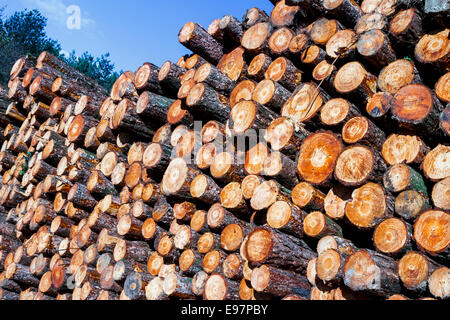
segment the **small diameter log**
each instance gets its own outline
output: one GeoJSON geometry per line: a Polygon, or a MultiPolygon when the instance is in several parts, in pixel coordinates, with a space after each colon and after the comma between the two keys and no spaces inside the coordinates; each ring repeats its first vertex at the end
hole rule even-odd
{"type": "Polygon", "coordinates": [[[289,53],[293,60],[294,59],[298,59],[306,48],[308,48],[312,43],[308,32],[304,31],[300,31],[293,37],[289,45],[289,53]]]}
{"type": "Polygon", "coordinates": [[[430,291],[433,296],[439,299],[447,299],[450,295],[450,291],[448,285],[450,270],[448,267],[441,267],[433,272],[430,276],[428,280],[428,286],[430,291]]]}
{"type": "Polygon", "coordinates": [[[244,169],[244,165],[239,163],[240,160],[234,155],[228,152],[224,152],[216,155],[210,167],[211,174],[213,178],[224,183],[230,183],[234,181],[240,182],[245,176],[244,169]]]}
{"type": "MultiPolygon", "coordinates": [[[[150,63],[144,63],[136,72],[133,81],[135,88],[140,91],[148,91],[153,92],[159,94],[163,94],[164,92],[159,81],[159,73],[160,69],[156,66],[150,63]]],[[[119,96],[124,97],[124,94],[119,96]]]]}
{"type": "Polygon", "coordinates": [[[223,275],[216,273],[214,273],[205,281],[204,285],[203,296],[204,300],[215,300],[213,301],[222,300],[239,300],[239,293],[238,284],[227,279],[223,275]]]}
{"type": "Polygon", "coordinates": [[[174,100],[148,91],[144,91],[140,96],[136,106],[136,110],[137,114],[144,118],[148,120],[155,121],[159,124],[163,124],[167,122],[167,114],[171,105],[174,103],[174,100]]]}
{"type": "Polygon", "coordinates": [[[336,18],[341,20],[348,26],[353,28],[357,24],[358,20],[362,17],[363,13],[359,5],[355,1],[349,0],[323,0],[322,5],[327,11],[330,15],[336,18]]]}
{"type": "Polygon", "coordinates": [[[260,175],[262,172],[264,167],[264,163],[268,156],[269,150],[266,144],[260,142],[249,150],[247,152],[245,158],[245,166],[244,164],[245,172],[249,175],[260,175]]]}
{"type": "Polygon", "coordinates": [[[392,219],[387,219],[380,223],[375,229],[373,239],[376,249],[384,254],[394,256],[398,256],[405,252],[409,249],[411,249],[412,229],[412,226],[404,222],[403,220],[395,218],[390,218],[392,219]]]}
{"type": "Polygon", "coordinates": [[[210,35],[208,33],[204,28],[199,25],[192,22],[188,22],[188,23],[184,25],[179,34],[179,39],[180,43],[193,52],[198,54],[210,62],[216,64],[218,63],[224,54],[222,45],[210,35]]]}
{"type": "Polygon", "coordinates": [[[254,7],[255,8],[248,9],[245,14],[242,20],[243,28],[247,29],[258,23],[263,22],[268,22],[269,18],[267,14],[262,10],[258,8],[254,7]]]}
{"type": "Polygon", "coordinates": [[[398,271],[399,277],[404,287],[409,290],[420,293],[424,293],[427,288],[427,281],[432,273],[440,266],[434,262],[430,259],[424,255],[418,252],[410,251],[401,258],[398,263],[398,271]]]}
{"type": "Polygon", "coordinates": [[[382,158],[378,151],[362,145],[353,145],[344,150],[337,160],[336,167],[334,175],[337,180],[344,185],[349,186],[359,186],[369,181],[382,182],[383,175],[387,168],[386,164],[382,158]]]}
{"type": "Polygon", "coordinates": [[[273,297],[283,297],[291,294],[295,294],[305,298],[309,297],[310,293],[311,287],[306,278],[291,271],[285,271],[268,265],[264,265],[254,269],[252,273],[251,282],[252,288],[261,293],[267,294],[273,297]]]}
{"type": "Polygon", "coordinates": [[[291,197],[293,203],[299,207],[308,210],[322,210],[324,207],[324,203],[326,195],[319,190],[315,188],[310,184],[306,182],[298,183],[292,190],[291,197]]]}
{"type": "Polygon", "coordinates": [[[382,154],[384,159],[388,165],[392,165],[404,163],[409,164],[415,163],[420,164],[424,161],[425,157],[429,152],[430,150],[425,144],[418,136],[414,136],[402,135],[393,134],[387,138],[383,146],[382,150],[382,154]]]}
{"type": "Polygon", "coordinates": [[[220,122],[224,123],[228,120],[230,111],[228,106],[224,102],[221,95],[218,94],[213,88],[208,85],[204,83],[199,83],[192,88],[187,96],[186,101],[187,106],[195,112],[200,113],[204,116],[207,116],[216,120],[220,122]]]}
{"type": "Polygon", "coordinates": [[[183,105],[182,101],[178,99],[171,105],[167,113],[167,120],[169,124],[175,125],[181,123],[181,124],[190,125],[194,122],[193,116],[186,110],[182,109],[183,105]]]}
{"type": "Polygon", "coordinates": [[[353,30],[349,29],[345,29],[337,32],[330,38],[326,45],[326,50],[327,54],[331,59],[335,59],[339,57],[339,60],[347,61],[355,56],[356,50],[356,44],[358,39],[357,35],[353,30]]]}
{"type": "Polygon", "coordinates": [[[196,176],[192,182],[190,188],[190,192],[193,198],[197,199],[204,203],[211,205],[220,201],[220,193],[222,189],[217,185],[215,181],[206,175],[201,174],[196,176]]]}
{"type": "Polygon", "coordinates": [[[436,208],[440,208],[444,210],[450,210],[450,177],[447,178],[435,184],[433,188],[431,197],[434,204],[436,208]]]}
{"type": "Polygon", "coordinates": [[[450,147],[443,145],[438,145],[438,146],[429,153],[428,153],[423,161],[422,167],[425,177],[432,181],[439,181],[449,176],[450,176],[450,167],[446,164],[450,156],[450,147]]]}
{"type": "Polygon", "coordinates": [[[439,129],[439,116],[443,108],[436,96],[432,93],[430,89],[423,85],[417,84],[412,84],[404,87],[397,92],[392,101],[392,109],[393,119],[397,121],[401,124],[403,129],[415,133],[415,134],[425,132],[429,135],[432,134],[439,129]]]}
{"type": "Polygon", "coordinates": [[[388,113],[391,108],[391,104],[393,96],[387,92],[378,92],[371,97],[368,102],[366,106],[366,111],[377,123],[381,125],[387,126],[390,125],[384,121],[388,119],[388,113]]]}
{"type": "Polygon", "coordinates": [[[290,6],[286,4],[285,0],[283,0],[276,3],[274,8],[271,13],[270,18],[271,23],[275,28],[296,25],[298,15],[301,11],[300,7],[296,5],[294,6],[290,6]]]}
{"type": "Polygon", "coordinates": [[[291,92],[290,92],[278,83],[272,80],[262,80],[254,89],[252,95],[252,99],[257,102],[273,110],[277,111],[281,110],[283,106],[289,98],[291,96],[291,92]]]}
{"type": "Polygon", "coordinates": [[[298,156],[298,160],[297,171],[304,180],[314,185],[324,185],[328,183],[332,177],[335,166],[339,156],[343,150],[343,145],[341,140],[334,134],[330,132],[321,132],[309,136],[303,143],[298,156]]]}
{"type": "Polygon", "coordinates": [[[240,44],[241,39],[244,31],[243,27],[240,21],[231,15],[226,15],[220,20],[219,25],[219,29],[223,32],[224,36],[231,40],[236,44],[240,44]]]}
{"type": "MultiPolygon", "coordinates": [[[[435,93],[438,98],[444,103],[449,103],[450,101],[450,94],[448,89],[450,86],[450,72],[448,72],[445,74],[436,82],[435,87],[435,93]]],[[[448,110],[448,106],[447,109],[445,110],[448,110]]]]}
{"type": "Polygon", "coordinates": [[[407,190],[413,190],[421,192],[425,195],[428,195],[427,188],[423,179],[421,175],[416,171],[410,167],[404,164],[398,164],[391,167],[384,175],[383,182],[384,180],[384,186],[388,191],[396,193],[401,192],[407,190]]]}
{"type": "Polygon", "coordinates": [[[102,196],[102,197],[109,194],[118,196],[118,193],[113,184],[101,171],[97,170],[92,170],[91,174],[87,183],[87,188],[90,193],[96,195],[102,196]]]}
{"type": "Polygon", "coordinates": [[[161,187],[162,190],[165,195],[170,196],[185,197],[186,200],[192,198],[190,191],[190,186],[195,177],[199,175],[200,172],[187,165],[186,161],[180,158],[178,158],[171,161],[164,175],[161,187]]]}
{"type": "Polygon", "coordinates": [[[389,27],[389,25],[387,17],[379,13],[374,12],[376,13],[371,13],[363,15],[358,21],[354,29],[355,29],[356,33],[358,34],[362,34],[367,31],[374,30],[380,30],[384,32],[388,31],[389,27]]]}
{"type": "Polygon", "coordinates": [[[383,67],[396,60],[396,55],[386,34],[379,30],[370,30],[360,35],[357,44],[357,50],[367,61],[371,65],[375,68],[379,69],[383,67]]]}
{"type": "Polygon", "coordinates": [[[117,262],[124,259],[126,257],[137,261],[142,263],[146,263],[148,258],[152,252],[148,244],[144,242],[138,241],[127,241],[123,239],[119,239],[114,248],[114,260],[117,262]]]}
{"type": "Polygon", "coordinates": [[[344,126],[342,132],[342,138],[345,143],[350,144],[354,144],[359,143],[367,145],[372,147],[380,151],[386,139],[385,133],[373,123],[365,117],[361,116],[350,119],[344,126]]]}
{"type": "Polygon", "coordinates": [[[90,210],[97,204],[97,201],[92,197],[87,189],[84,185],[76,183],[73,186],[70,190],[68,194],[68,201],[69,201],[80,207],[85,209],[90,210]]]}
{"type": "Polygon", "coordinates": [[[345,214],[351,223],[359,228],[372,228],[380,222],[393,214],[393,199],[385,195],[383,188],[379,184],[369,183],[356,190],[352,193],[352,200],[348,202],[345,208],[345,214]]]}
{"type": "Polygon", "coordinates": [[[334,81],[334,88],[341,94],[349,95],[348,96],[356,101],[361,101],[367,102],[376,92],[376,84],[377,78],[371,74],[366,71],[362,65],[358,62],[350,62],[340,68],[336,74],[334,81]]]}
{"type": "Polygon", "coordinates": [[[267,53],[269,49],[268,46],[268,41],[270,36],[272,32],[272,27],[270,23],[265,22],[261,22],[254,25],[245,31],[242,37],[241,42],[242,47],[252,55],[256,55],[262,53],[267,53]]]}
{"type": "Polygon", "coordinates": [[[448,251],[450,244],[450,234],[448,230],[450,223],[450,214],[440,210],[430,210],[421,214],[419,218],[416,221],[414,227],[414,238],[420,249],[430,254],[430,255],[440,257],[441,255],[444,259],[448,259],[448,251]]]}
{"type": "Polygon", "coordinates": [[[276,231],[262,228],[256,228],[249,236],[245,248],[250,262],[256,265],[267,264],[288,270],[306,271],[309,260],[314,258],[316,256],[303,241],[276,231]]]}
{"type": "Polygon", "coordinates": [[[313,127],[315,126],[312,120],[317,114],[324,103],[326,103],[329,99],[329,95],[313,82],[300,84],[295,90],[288,101],[286,102],[281,111],[281,116],[289,118],[298,123],[304,123],[306,122],[313,127]]]}
{"type": "Polygon", "coordinates": [[[345,99],[341,98],[335,98],[330,100],[323,106],[321,110],[320,119],[323,124],[332,128],[339,128],[353,118],[360,116],[360,112],[356,106],[345,99]]]}
{"type": "Polygon", "coordinates": [[[267,55],[263,53],[260,53],[254,57],[249,66],[247,71],[249,78],[250,78],[256,81],[261,81],[265,79],[265,74],[272,62],[272,59],[267,55]]]}
{"type": "Polygon", "coordinates": [[[263,210],[268,208],[278,200],[282,201],[289,200],[289,198],[282,188],[273,180],[268,181],[263,182],[255,188],[253,195],[250,201],[251,206],[254,210],[258,211],[263,210]]]}
{"type": "Polygon", "coordinates": [[[416,45],[415,50],[415,56],[418,61],[423,64],[428,64],[435,67],[438,70],[447,70],[449,66],[448,51],[448,42],[449,30],[447,29],[435,34],[427,34],[422,37],[416,45]]]}
{"type": "Polygon", "coordinates": [[[172,148],[166,145],[154,143],[150,143],[145,149],[142,156],[142,163],[144,167],[148,169],[152,172],[161,174],[166,170],[168,166],[173,152],[172,148]]]}
{"type": "Polygon", "coordinates": [[[304,227],[303,222],[307,214],[291,203],[286,201],[278,201],[273,204],[267,211],[267,224],[273,228],[298,238],[303,238],[303,231],[304,227]]]}
{"type": "Polygon", "coordinates": [[[338,21],[333,19],[331,20],[325,18],[321,18],[312,23],[310,34],[311,39],[315,44],[320,45],[325,45],[334,34],[342,28],[342,27],[338,21]]]}
{"type": "Polygon", "coordinates": [[[158,77],[159,82],[165,87],[166,87],[172,92],[177,92],[181,86],[181,80],[180,82],[181,77],[187,70],[170,61],[166,61],[162,66],[159,72],[158,77]]]}
{"type": "Polygon", "coordinates": [[[220,203],[226,208],[240,215],[247,216],[249,213],[249,209],[245,201],[239,182],[231,182],[223,188],[220,194],[220,203]]]}
{"type": "MultiPolygon", "coordinates": [[[[249,132],[251,128],[252,129],[257,130],[261,128],[267,128],[271,122],[277,118],[277,114],[273,111],[262,105],[256,102],[252,101],[241,101],[233,107],[230,113],[228,124],[228,127],[232,134],[239,135],[243,135],[247,133],[251,135],[249,132]]],[[[253,134],[257,134],[254,131],[253,134]]]]}
{"type": "Polygon", "coordinates": [[[289,118],[281,117],[274,120],[269,126],[266,131],[265,136],[266,141],[270,143],[271,146],[274,151],[280,151],[289,156],[293,156],[296,155],[304,139],[311,134],[307,130],[303,129],[297,132],[294,123],[289,118]]]}
{"type": "Polygon", "coordinates": [[[340,226],[331,219],[320,212],[316,211],[311,213],[304,217],[303,226],[304,232],[309,236],[314,238],[319,239],[326,236],[333,235],[337,236],[342,237],[342,230],[340,226]]]}
{"type": "Polygon", "coordinates": [[[327,249],[319,255],[316,261],[315,265],[316,277],[328,284],[330,283],[335,284],[339,284],[342,282],[344,265],[348,256],[342,253],[335,249],[327,249]]]}
{"type": "Polygon", "coordinates": [[[399,11],[394,17],[390,23],[390,32],[397,41],[399,45],[403,45],[410,46],[411,43],[416,43],[423,35],[422,20],[418,11],[414,8],[410,8],[405,10],[399,11]]]}
{"type": "Polygon", "coordinates": [[[236,85],[232,91],[230,95],[230,107],[232,108],[239,102],[243,100],[248,100],[246,101],[252,100],[252,95],[254,90],[256,86],[256,83],[251,80],[243,80],[236,85]]]}
{"type": "Polygon", "coordinates": [[[296,68],[292,62],[286,58],[280,57],[273,61],[267,70],[265,74],[265,78],[273,80],[279,83],[284,87],[292,92],[296,90],[296,87],[300,84],[302,80],[302,76],[303,72],[296,68]]]}
{"type": "Polygon", "coordinates": [[[378,78],[378,85],[381,90],[388,93],[395,94],[402,88],[407,85],[421,82],[420,76],[412,61],[404,59],[400,59],[391,63],[382,69],[378,78]]]}
{"type": "Polygon", "coordinates": [[[294,32],[291,29],[287,28],[281,28],[273,32],[269,39],[269,40],[268,44],[272,55],[275,56],[283,56],[287,54],[289,49],[289,45],[291,41],[294,36],[294,32]]]}
{"type": "Polygon", "coordinates": [[[344,266],[343,274],[344,278],[344,284],[352,290],[355,291],[362,291],[374,294],[383,297],[388,297],[394,294],[399,293],[401,289],[397,272],[397,263],[391,258],[370,250],[359,250],[348,258],[344,266]]]}
{"type": "Polygon", "coordinates": [[[431,208],[428,196],[418,191],[413,190],[409,190],[403,192],[399,194],[395,200],[395,212],[404,219],[408,221],[413,221],[423,212],[431,208]]]}
{"type": "Polygon", "coordinates": [[[299,183],[296,172],[296,163],[292,160],[283,154],[279,152],[272,152],[265,160],[262,174],[268,178],[272,178],[276,180],[282,185],[290,189],[291,189],[299,183]]]}

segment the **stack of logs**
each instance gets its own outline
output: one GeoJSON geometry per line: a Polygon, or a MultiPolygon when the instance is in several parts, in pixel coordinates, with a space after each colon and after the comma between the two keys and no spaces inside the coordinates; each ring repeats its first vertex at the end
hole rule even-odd
{"type": "Polygon", "coordinates": [[[110,92],[45,51],[36,60],[29,56],[18,60],[11,70],[8,97],[12,102],[0,116],[0,174],[0,299],[69,300],[254,299],[316,300],[367,299],[442,299],[450,297],[449,245],[450,241],[450,53],[449,30],[438,17],[426,15],[421,8],[406,8],[397,0],[276,0],[270,16],[256,7],[247,11],[242,21],[229,15],[213,21],[207,30],[192,21],[182,27],[178,40],[194,53],[175,62],[168,61],[160,68],[147,62],[134,73],[128,70],[119,77],[110,92]]]}

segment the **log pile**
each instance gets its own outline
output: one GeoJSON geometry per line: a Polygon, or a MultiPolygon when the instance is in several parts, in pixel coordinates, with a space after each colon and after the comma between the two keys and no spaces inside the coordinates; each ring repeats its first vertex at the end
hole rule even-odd
{"type": "Polygon", "coordinates": [[[274,8],[270,15],[255,7],[247,11],[242,20],[229,15],[213,21],[207,29],[191,21],[182,27],[178,40],[193,53],[159,67],[145,62],[136,72],[124,71],[109,93],[93,81],[44,51],[36,61],[29,57],[19,59],[12,69],[8,97],[12,101],[0,116],[0,176],[0,300],[165,300],[170,299],[243,300],[274,299],[297,300],[387,299],[445,299],[449,297],[450,203],[450,87],[450,28],[420,8],[406,8],[401,1],[354,0],[272,0],[274,8]]]}

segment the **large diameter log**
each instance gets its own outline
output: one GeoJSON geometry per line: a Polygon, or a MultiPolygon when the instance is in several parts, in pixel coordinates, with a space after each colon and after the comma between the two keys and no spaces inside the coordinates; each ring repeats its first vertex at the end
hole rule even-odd
{"type": "Polygon", "coordinates": [[[341,140],[337,136],[330,132],[323,132],[312,135],[306,139],[303,143],[299,153],[298,160],[297,171],[302,178],[313,185],[318,185],[327,184],[332,177],[337,160],[343,149],[343,145],[341,140]]]}
{"type": "Polygon", "coordinates": [[[420,216],[416,221],[414,227],[414,239],[419,247],[433,256],[441,256],[445,259],[448,259],[448,254],[450,243],[450,234],[448,230],[450,226],[450,214],[441,210],[430,210],[421,214],[420,216]]]}
{"type": "Polygon", "coordinates": [[[347,64],[340,68],[336,74],[334,81],[334,85],[336,89],[339,93],[347,95],[356,101],[361,101],[367,102],[376,92],[377,78],[368,72],[366,70],[360,63],[355,61],[347,64]]]}
{"type": "Polygon", "coordinates": [[[246,251],[250,262],[257,265],[268,264],[285,269],[301,271],[302,270],[306,270],[309,260],[316,256],[303,241],[276,231],[268,229],[256,228],[249,236],[246,245],[246,251]]]}
{"type": "Polygon", "coordinates": [[[337,160],[335,172],[334,176],[338,181],[347,186],[360,186],[368,181],[381,182],[385,171],[386,171],[387,167],[379,152],[366,146],[356,145],[355,146],[351,146],[344,150],[337,160]]]}
{"type": "Polygon", "coordinates": [[[396,120],[401,123],[403,128],[411,132],[432,134],[439,129],[439,116],[443,108],[436,96],[431,91],[431,90],[423,85],[416,85],[412,84],[404,87],[397,92],[392,101],[392,111],[394,120],[396,120]]]}
{"type": "Polygon", "coordinates": [[[401,135],[394,134],[389,136],[385,142],[382,149],[382,153],[383,157],[387,164],[392,165],[404,163],[409,164],[415,163],[420,164],[424,161],[425,156],[430,152],[429,148],[425,144],[418,136],[401,135]]]}
{"type": "Polygon", "coordinates": [[[445,145],[438,145],[438,146],[429,153],[428,153],[423,161],[422,167],[425,177],[433,181],[439,181],[449,176],[450,176],[450,168],[447,164],[450,153],[450,147],[445,145]]]}
{"type": "Polygon", "coordinates": [[[383,188],[379,185],[374,183],[369,183],[356,190],[352,193],[352,200],[345,206],[345,213],[347,217],[351,222],[351,223],[360,228],[372,228],[387,217],[392,216],[393,212],[393,199],[385,195],[383,188]]]}
{"type": "Polygon", "coordinates": [[[354,291],[363,291],[384,297],[387,297],[400,292],[400,283],[397,272],[397,263],[391,258],[370,250],[360,250],[348,258],[344,266],[344,284],[354,291]]]}
{"type": "Polygon", "coordinates": [[[170,107],[174,102],[174,100],[170,99],[148,91],[144,91],[140,96],[136,106],[136,113],[145,118],[153,121],[157,121],[158,123],[163,124],[167,122],[167,114],[170,107]]]}
{"type": "Polygon", "coordinates": [[[241,45],[250,53],[254,55],[261,53],[268,52],[268,40],[272,32],[272,27],[270,23],[262,22],[256,24],[251,27],[246,31],[244,33],[241,40],[241,45]]]}
{"type": "Polygon", "coordinates": [[[422,37],[416,45],[415,52],[415,56],[417,60],[421,63],[434,65],[438,70],[448,70],[450,62],[449,58],[448,45],[448,40],[449,30],[447,29],[443,31],[432,35],[431,34],[427,34],[422,37]]]}
{"type": "Polygon", "coordinates": [[[223,46],[209,34],[204,28],[199,25],[192,22],[188,22],[188,23],[184,25],[179,34],[179,39],[180,43],[192,51],[198,54],[204,58],[212,63],[217,64],[223,56],[223,46]]]}
{"type": "Polygon", "coordinates": [[[399,261],[398,266],[398,271],[399,277],[405,287],[409,290],[414,291],[420,293],[424,293],[427,288],[427,281],[434,270],[435,270],[440,266],[429,258],[422,254],[414,251],[410,251],[403,256],[399,261]]]}
{"type": "Polygon", "coordinates": [[[366,59],[368,63],[378,69],[396,60],[396,55],[386,34],[379,30],[371,30],[361,34],[357,43],[357,49],[360,54],[366,59]]]}
{"type": "Polygon", "coordinates": [[[409,249],[411,249],[412,227],[400,219],[394,218],[390,218],[385,220],[378,225],[375,230],[373,238],[375,246],[379,251],[387,255],[397,256],[409,249]]]}

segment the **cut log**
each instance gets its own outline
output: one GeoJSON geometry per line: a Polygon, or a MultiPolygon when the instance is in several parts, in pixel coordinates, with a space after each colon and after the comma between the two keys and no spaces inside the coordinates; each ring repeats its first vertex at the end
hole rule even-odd
{"type": "Polygon", "coordinates": [[[450,235],[447,231],[450,224],[450,215],[444,211],[438,210],[430,210],[421,214],[419,218],[416,221],[414,227],[414,238],[420,248],[433,256],[443,256],[446,260],[448,257],[448,250],[450,243],[450,235]]]}
{"type": "Polygon", "coordinates": [[[296,89],[297,86],[301,84],[303,72],[297,68],[295,66],[291,61],[284,57],[280,57],[273,61],[267,70],[265,74],[265,78],[273,80],[280,83],[284,87],[292,92],[296,89]]]}
{"type": "Polygon", "coordinates": [[[344,150],[336,161],[336,167],[334,175],[339,182],[346,186],[360,186],[368,181],[381,182],[385,171],[386,171],[387,167],[379,152],[366,146],[358,145],[351,146],[344,150]]]}
{"type": "Polygon", "coordinates": [[[295,294],[305,298],[309,297],[311,287],[307,280],[304,276],[300,276],[293,272],[284,271],[268,265],[264,265],[254,269],[252,273],[251,284],[256,291],[262,293],[275,297],[283,297],[290,294],[295,294]]]}
{"type": "Polygon", "coordinates": [[[412,226],[404,222],[403,220],[395,218],[391,218],[385,220],[378,225],[375,230],[373,238],[375,246],[377,250],[387,255],[395,256],[399,256],[412,248],[411,240],[412,238],[412,226]]]}
{"type": "Polygon", "coordinates": [[[433,181],[438,181],[450,176],[450,167],[446,164],[450,155],[450,147],[443,145],[439,145],[428,154],[427,154],[423,162],[422,166],[425,177],[433,181]]]}
{"type": "Polygon", "coordinates": [[[342,230],[340,226],[331,219],[320,212],[316,211],[311,213],[304,217],[303,226],[305,234],[311,237],[319,239],[326,236],[333,235],[337,236],[342,237],[342,230]]]}
{"type": "Polygon", "coordinates": [[[179,40],[185,47],[198,54],[210,62],[215,64],[219,62],[223,55],[223,46],[209,34],[204,28],[199,25],[192,22],[189,22],[183,26],[179,34],[179,40]]]}
{"type": "Polygon", "coordinates": [[[304,180],[314,185],[324,185],[328,183],[332,177],[337,160],[343,149],[343,145],[341,140],[337,136],[330,132],[324,132],[311,135],[303,143],[298,156],[298,160],[297,171],[304,180]]]}
{"type": "Polygon", "coordinates": [[[397,265],[393,259],[375,252],[368,250],[360,250],[348,258],[344,266],[343,275],[344,273],[344,284],[354,291],[362,291],[375,294],[383,297],[387,297],[400,292],[400,285],[398,276],[396,271],[397,265]]]}
{"type": "Polygon", "coordinates": [[[372,228],[382,221],[386,218],[392,216],[393,212],[393,199],[385,194],[383,189],[379,184],[369,183],[354,191],[352,195],[352,200],[345,206],[345,214],[346,216],[352,224],[359,228],[372,228]]]}

